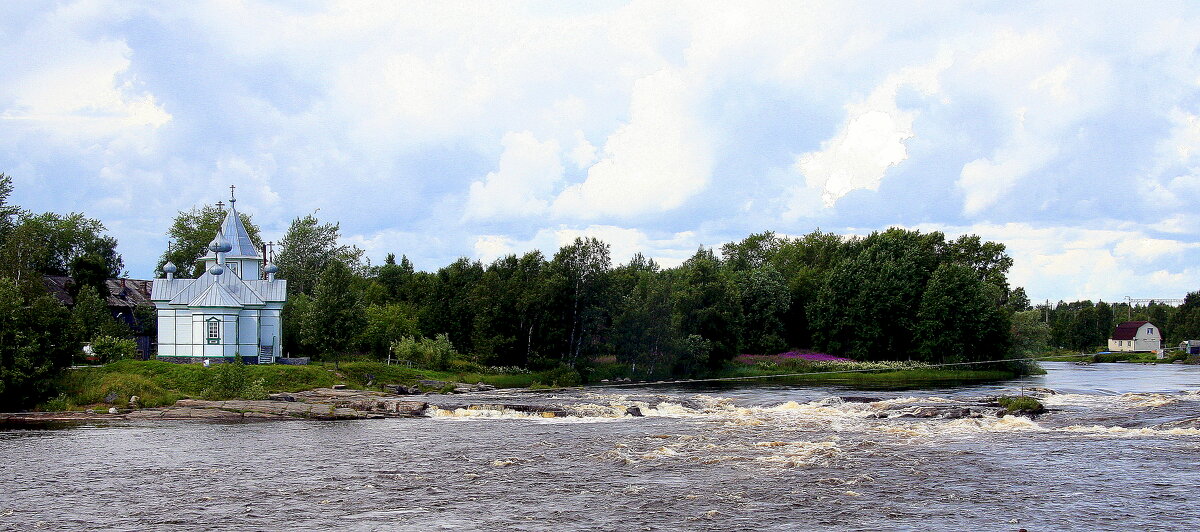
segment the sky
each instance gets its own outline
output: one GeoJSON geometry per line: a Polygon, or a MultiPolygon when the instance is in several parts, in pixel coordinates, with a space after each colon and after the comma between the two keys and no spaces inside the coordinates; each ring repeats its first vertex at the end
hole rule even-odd
{"type": "Polygon", "coordinates": [[[14,178],[12,202],[35,212],[82,212],[105,223],[133,277],[149,278],[167,243],[166,231],[177,212],[227,199],[235,184],[239,210],[251,214],[267,240],[279,240],[293,219],[315,212],[322,221],[339,222],[344,241],[361,247],[376,265],[389,253],[408,256],[419,269],[434,270],[462,256],[485,261],[538,248],[548,256],[580,235],[609,242],[616,264],[639,252],[673,267],[697,251],[768,230],[788,236],[824,231],[857,236],[895,226],[1003,242],[1015,262],[1009,279],[1036,300],[1180,298],[1200,285],[1200,4],[1161,2],[346,2],[142,2],[138,1],[0,2],[0,171],[14,178]]]}

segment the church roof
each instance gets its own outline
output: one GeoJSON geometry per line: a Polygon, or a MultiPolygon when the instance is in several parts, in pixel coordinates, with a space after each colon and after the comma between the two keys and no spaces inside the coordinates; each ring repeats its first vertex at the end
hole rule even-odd
{"type": "Polygon", "coordinates": [[[259,251],[252,241],[235,207],[235,200],[231,199],[229,208],[220,230],[232,247],[230,251],[225,254],[226,258],[261,258],[259,251]]]}
{"type": "Polygon", "coordinates": [[[218,283],[213,283],[198,297],[189,302],[189,306],[196,307],[213,307],[238,308],[242,306],[242,303],[226,290],[218,283]]]}
{"type": "Polygon", "coordinates": [[[262,305],[266,302],[282,302],[286,300],[286,280],[278,279],[273,281],[257,280],[245,281],[228,272],[215,276],[207,271],[196,279],[156,279],[153,283],[151,299],[155,301],[168,301],[172,305],[207,306],[198,303],[208,297],[210,287],[218,285],[240,306],[253,305],[262,305]]]}

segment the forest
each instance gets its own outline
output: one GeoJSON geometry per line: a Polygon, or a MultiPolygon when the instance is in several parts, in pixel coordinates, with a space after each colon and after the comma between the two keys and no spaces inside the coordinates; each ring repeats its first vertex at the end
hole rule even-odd
{"type": "MultiPolygon", "coordinates": [[[[1032,307],[1022,288],[1010,286],[1006,275],[1012,264],[1003,244],[968,235],[951,238],[941,233],[894,228],[859,237],[816,231],[795,238],[766,231],[714,248],[702,247],[676,267],[665,267],[640,254],[616,264],[606,242],[582,237],[547,255],[537,249],[485,263],[464,257],[433,271],[417,271],[407,257],[389,254],[383,264],[371,264],[360,249],[342,244],[339,224],[319,220],[314,213],[295,218],[271,256],[289,285],[289,301],[284,311],[285,354],[329,361],[369,358],[436,369],[489,368],[538,371],[567,368],[584,376],[596,365],[620,366],[627,375],[642,378],[712,375],[739,355],[769,355],[791,350],[828,354],[864,361],[916,361],[934,364],[1017,359],[1055,348],[1085,350],[1101,348],[1114,325],[1127,318],[1151,320],[1162,328],[1171,342],[1200,336],[1200,293],[1189,294],[1181,307],[1156,304],[1135,307],[1086,301],[1032,307]]],[[[133,334],[154,335],[153,311],[139,312],[131,326],[113,319],[104,305],[104,279],[121,275],[124,264],[103,224],[82,214],[33,213],[10,203],[11,178],[0,176],[0,403],[27,403],[48,393],[52,376],[80,358],[81,345],[91,343],[102,361],[129,356],[133,334]],[[75,305],[68,309],[46,292],[42,275],[70,275],[75,305]]],[[[171,241],[157,265],[174,261],[182,275],[200,273],[197,261],[225,213],[207,204],[178,214],[166,231],[171,241]]],[[[256,244],[261,230],[244,212],[243,221],[256,244]]]]}

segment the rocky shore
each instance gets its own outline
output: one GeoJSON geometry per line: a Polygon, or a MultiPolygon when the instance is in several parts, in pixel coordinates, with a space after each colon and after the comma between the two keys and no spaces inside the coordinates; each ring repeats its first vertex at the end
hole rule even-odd
{"type": "MultiPolygon", "coordinates": [[[[321,388],[302,392],[271,394],[267,400],[240,400],[212,401],[192,399],[182,399],[171,406],[147,408],[124,408],[94,409],[83,411],[0,413],[0,424],[115,421],[126,420],[178,420],[257,421],[306,419],[313,420],[341,420],[422,417],[430,406],[446,410],[460,409],[504,409],[541,414],[547,417],[566,415],[565,411],[553,407],[523,404],[497,403],[491,398],[479,397],[483,402],[475,402],[464,396],[439,394],[423,396],[417,396],[362,390],[321,388]]],[[[465,391],[470,391],[470,386],[459,386],[465,391]]]]}
{"type": "MultiPolygon", "coordinates": [[[[276,393],[263,400],[235,400],[217,401],[184,399],[166,407],[138,408],[135,400],[126,408],[91,409],[86,411],[0,413],[0,424],[32,424],[62,422],[96,422],[130,420],[208,420],[212,421],[343,420],[422,417],[459,411],[466,415],[487,415],[492,411],[543,417],[587,416],[591,415],[640,417],[642,413],[638,406],[601,406],[582,400],[560,397],[553,403],[541,402],[514,390],[495,390],[490,387],[452,383],[458,393],[413,395],[417,390],[384,386],[387,392],[336,388],[321,388],[295,393],[276,393]]],[[[1012,410],[1003,407],[993,398],[982,398],[977,401],[948,403],[933,401],[889,405],[866,415],[871,418],[923,418],[956,419],[1018,415],[1034,417],[1044,410],[1012,410]]],[[[847,403],[873,403],[880,398],[846,396],[831,399],[847,403]]],[[[638,397],[640,403],[656,408],[661,399],[653,396],[638,397]]],[[[684,401],[677,406],[700,412],[706,410],[705,406],[684,401]]],[[[426,389],[436,388],[439,383],[424,383],[426,389]]],[[[1047,389],[1041,395],[1055,393],[1047,389]]]]}

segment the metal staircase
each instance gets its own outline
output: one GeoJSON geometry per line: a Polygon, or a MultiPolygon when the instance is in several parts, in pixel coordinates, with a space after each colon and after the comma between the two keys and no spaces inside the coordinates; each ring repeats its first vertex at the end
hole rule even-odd
{"type": "Polygon", "coordinates": [[[258,364],[271,364],[274,362],[273,347],[268,345],[266,346],[260,346],[260,350],[258,356],[258,364]]]}

